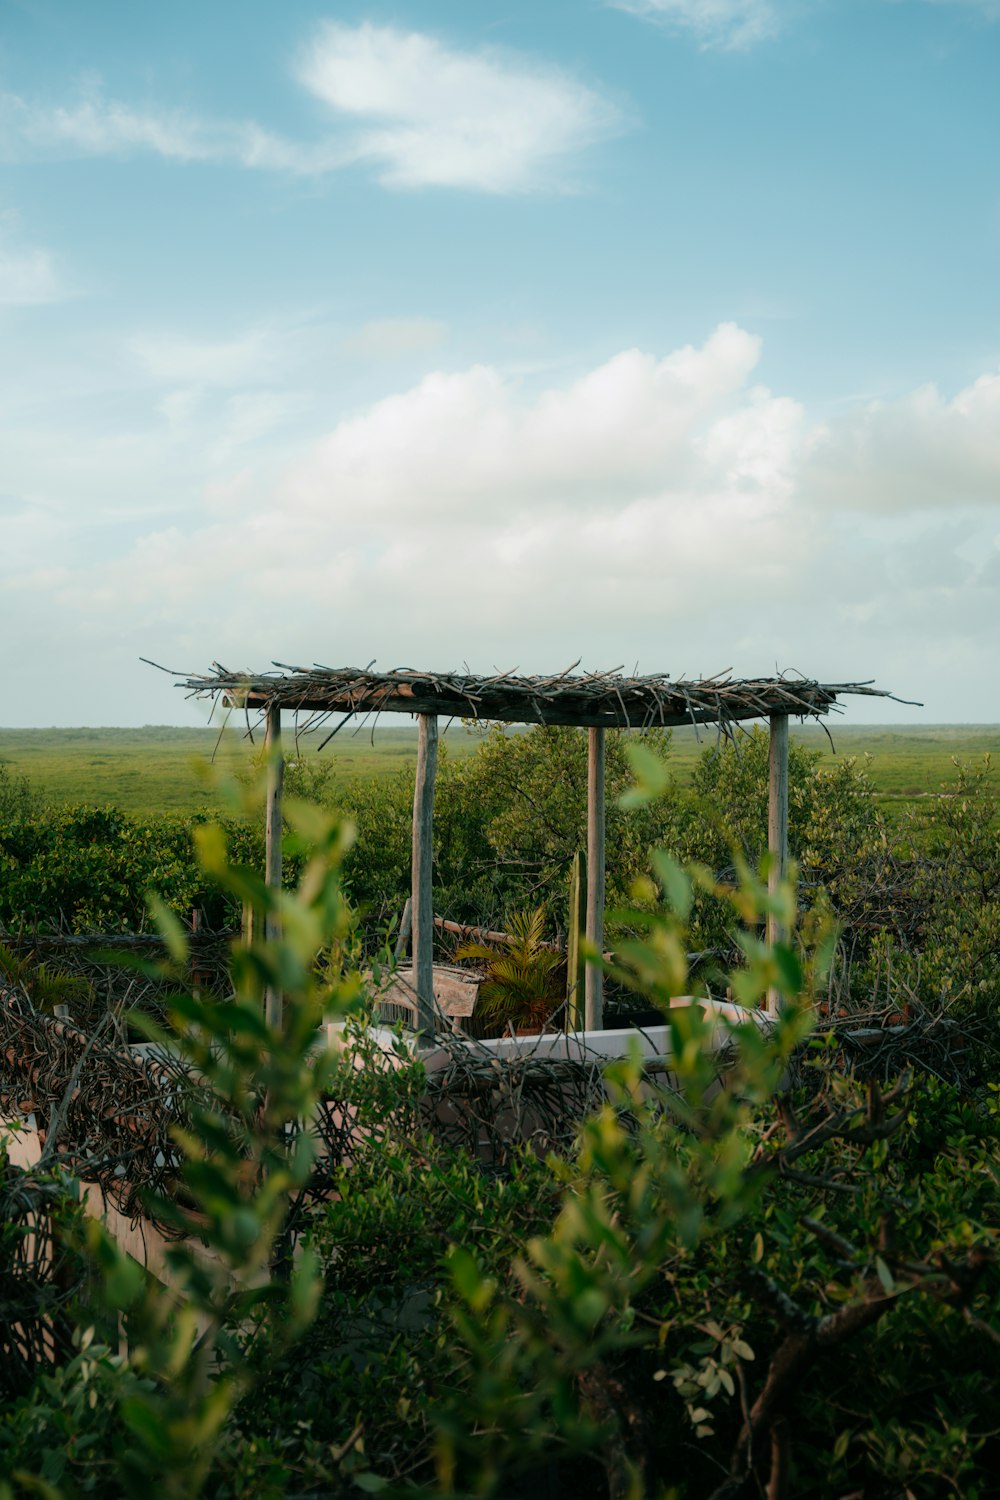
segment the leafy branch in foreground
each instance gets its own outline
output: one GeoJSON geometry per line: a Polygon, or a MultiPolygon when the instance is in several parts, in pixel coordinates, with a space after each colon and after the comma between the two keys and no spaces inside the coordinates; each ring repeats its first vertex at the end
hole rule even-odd
{"type": "MultiPolygon", "coordinates": [[[[873,1332],[890,1314],[911,1329],[929,1316],[939,1338],[938,1309],[989,1347],[996,1341],[998,1230],[987,1206],[997,1184],[994,1131],[973,1152],[978,1178],[964,1205],[946,1199],[937,1166],[914,1173],[903,1137],[914,1121],[912,1080],[864,1088],[826,1067],[823,1041],[808,1041],[815,1021],[809,986],[822,980],[834,935],[818,929],[810,951],[762,943],[758,929],[771,908],[788,924],[795,903],[790,886],[775,895],[737,860],[737,884],[719,887],[703,869],[684,870],[660,855],[655,872],[674,909],[630,911],[626,922],[638,936],[620,948],[614,977],[663,1006],[670,1036],[670,1076],[654,1083],[636,1055],[608,1069],[609,1103],[583,1125],[575,1160],[552,1164],[565,1186],[552,1232],[532,1238],[515,1264],[514,1290],[483,1274],[471,1247],[453,1248],[454,1322],[468,1358],[468,1378],[439,1412],[438,1492],[451,1496],[507,1494],[557,1455],[598,1453],[611,1500],[671,1493],[729,1499],[830,1492],[807,1487],[824,1460],[813,1435],[831,1422],[816,1412],[867,1335],[876,1384],[896,1392],[898,1344],[870,1345],[873,1332]],[[729,980],[750,1015],[735,1024],[698,1005],[668,1006],[687,987],[685,923],[697,882],[731,906],[745,963],[729,980]],[[786,1006],[772,1022],[756,1010],[770,986],[779,989],[786,1006]]],[[[927,1437],[939,1418],[926,1402],[901,1413],[894,1397],[882,1431],[875,1413],[830,1443],[829,1463],[890,1485],[871,1494],[899,1494],[882,1453],[905,1454],[913,1494],[946,1475],[975,1495],[969,1474],[984,1472],[977,1454],[991,1437],[971,1416],[948,1447],[927,1437]]]]}
{"type": "MultiPolygon", "coordinates": [[[[235,1000],[230,1007],[179,992],[155,1048],[183,1054],[192,1082],[177,1115],[175,1185],[155,1206],[176,1231],[169,1290],[152,1283],[94,1227],[107,1307],[83,1300],[73,1346],[5,1408],[0,1434],[0,1497],[145,1494],[276,1497],[356,1494],[531,1497],[561,1488],[584,1498],[784,1496],[987,1500],[1000,1462],[994,1395],[981,1370],[1000,1328],[996,1215],[1000,1129],[995,1096],[974,1081],[965,1094],[919,1073],[878,1087],[845,1073],[843,1039],[815,1037],[812,995],[822,983],[834,936],[821,919],[806,918],[798,938],[770,949],[759,935],[770,902],[790,928],[795,901],[737,862],[730,885],[659,855],[623,921],[615,979],[664,1010],[673,1047],[669,1073],[657,1075],[633,1056],[607,1070],[608,1102],[545,1162],[511,1149],[499,1166],[447,1146],[427,1128],[430,1113],[463,1108],[460,1092],[428,1089],[420,1062],[380,1068],[371,1035],[334,1064],[312,1048],[324,1013],[348,1008],[360,981],[342,977],[351,933],[335,870],[345,838],[334,824],[288,809],[312,850],[297,891],[275,896],[244,870],[229,867],[218,835],[202,834],[201,858],[230,894],[282,918],[281,943],[233,952],[235,1000]],[[690,985],[685,956],[699,904],[717,906],[719,926],[736,933],[743,963],[727,981],[750,1014],[736,1026],[700,1006],[669,1007],[690,985]],[[310,1115],[324,1094],[323,1129],[358,1124],[357,1141],[337,1157],[339,1172],[312,1181],[310,1115]],[[282,1024],[270,1031],[261,1019],[264,988],[285,990],[282,1024]],[[755,1007],[771,985],[787,1002],[772,1024],[755,1007]],[[120,1316],[131,1348],[114,1354],[120,1316]]],[[[185,936],[161,913],[178,963],[185,936]]]]}
{"type": "MultiPolygon", "coordinates": [[[[209,825],[199,831],[199,856],[204,870],[229,893],[280,922],[281,938],[233,949],[233,999],[224,1002],[179,990],[170,1002],[168,1030],[138,1017],[157,1048],[185,1058],[192,1080],[185,1125],[172,1129],[177,1151],[176,1189],[148,1204],[157,1221],[176,1234],[163,1253],[165,1284],[146,1274],[94,1219],[86,1224],[87,1239],[102,1276],[105,1303],[121,1321],[128,1359],[113,1355],[84,1328],[76,1359],[56,1372],[49,1396],[70,1404],[78,1387],[100,1376],[102,1401],[116,1406],[122,1426],[110,1472],[95,1467],[71,1434],[62,1434],[68,1457],[54,1466],[68,1490],[145,1496],[152,1482],[164,1496],[189,1497],[200,1494],[213,1467],[228,1418],[273,1351],[297,1339],[313,1315],[321,1286],[311,1253],[291,1257],[283,1233],[290,1196],[307,1182],[315,1154],[309,1123],[334,1062],[319,1029],[326,1016],[344,1011],[356,997],[359,981],[316,963],[316,956],[344,937],[350,921],[337,874],[350,832],[328,815],[293,805],[287,815],[310,852],[295,891],[271,891],[255,872],[229,864],[222,833],[209,825]],[[285,994],[280,1024],[267,1025],[262,997],[269,986],[285,994]]],[[[37,1390],[33,1418],[13,1422],[14,1437],[34,1426],[35,1441],[60,1443],[58,1416],[40,1408],[37,1390]]],[[[154,902],[154,913],[178,967],[187,959],[187,935],[162,903],[154,902]]],[[[0,1437],[0,1454],[7,1445],[18,1493],[54,1493],[0,1437]]]]}

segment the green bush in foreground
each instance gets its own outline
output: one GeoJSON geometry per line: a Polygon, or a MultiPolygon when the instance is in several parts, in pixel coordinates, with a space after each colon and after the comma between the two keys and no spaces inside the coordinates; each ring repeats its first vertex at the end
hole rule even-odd
{"type": "MultiPolygon", "coordinates": [[[[446,1151],[419,1126],[420,1064],[351,1074],[353,1101],[372,1131],[323,1203],[298,1216],[303,1249],[289,1260],[288,1209],[312,1167],[308,1133],[285,1133],[285,1121],[308,1116],[319,1092],[345,1086],[334,1058],[310,1053],[317,1022],[357,993],[358,978],[315,970],[316,952],[343,951],[347,916],[336,875],[345,842],[336,824],[289,808],[290,817],[315,846],[296,890],[273,896],[253,873],[227,863],[217,834],[199,838],[205,873],[235,898],[281,914],[284,941],[235,955],[235,1003],[177,996],[171,1020],[210,1088],[182,1145],[183,1189],[164,1211],[215,1253],[209,1262],[182,1241],[175,1250],[176,1292],[150,1285],[96,1228],[90,1231],[104,1295],[80,1303],[77,1349],[5,1409],[0,1427],[0,1495],[141,1494],[277,1497],[294,1495],[595,1496],[733,1500],[758,1494],[928,1500],[945,1493],[986,1500],[1000,1461],[992,1382],[977,1372],[995,1358],[1000,1310],[997,1270],[998,1132],[995,1092],[964,1097],[930,1082],[864,1088],[835,1070],[808,1001],[833,953],[833,934],[818,920],[800,947],[764,945],[758,933],[769,908],[791,925],[794,901],[739,865],[730,884],[659,854],[622,924],[635,935],[620,947],[615,979],[659,1007],[687,988],[688,925],[697,899],[719,904],[744,956],[729,982],[747,1006],[776,985],[788,1004],[772,1032],[751,1021],[730,1030],[731,1064],[720,1077],[710,1022],[698,1006],[670,1011],[674,1080],[655,1089],[633,1059],[608,1068],[609,1105],[582,1125],[577,1148],[564,1158],[523,1157],[507,1177],[493,1177],[468,1158],[446,1151]],[[265,986],[280,985],[290,999],[278,1033],[260,1019],[265,986]],[[97,1333],[110,1315],[124,1317],[132,1352],[120,1358],[97,1333]]],[[[179,961],[184,937],[162,905],[159,916],[179,961]]]]}
{"type": "MultiPolygon", "coordinates": [[[[1000,1342],[996,1212],[998,1182],[996,1101],[971,1107],[931,1089],[927,1119],[904,1082],[887,1093],[857,1087],[828,1067],[820,1041],[797,1093],[770,1102],[811,1024],[797,958],[788,948],[766,949],[754,932],[770,898],[746,874],[728,896],[742,920],[747,966],[732,978],[739,998],[751,1004],[773,983],[789,1004],[769,1038],[751,1022],[731,1032],[737,1056],[722,1088],[707,1045],[712,1028],[696,1009],[675,1010],[670,1017],[678,1091],[650,1096],[634,1063],[608,1069],[618,1104],[584,1125],[579,1155],[557,1169],[566,1189],[552,1232],[530,1240],[514,1268],[514,1291],[483,1272],[469,1248],[455,1249],[451,1268],[461,1304],[455,1322],[472,1356],[471,1377],[443,1409],[438,1485],[442,1494],[510,1494],[520,1471],[530,1494],[561,1447],[601,1454],[592,1492],[621,1496],[835,1495],[856,1490],[870,1496],[988,1495],[999,1452],[991,1383],[976,1372],[1000,1342]],[[932,1111],[947,1105],[943,1132],[932,1111]]],[[[684,975],[684,926],[655,913],[626,955],[622,978],[660,1002],[677,992],[684,975]]],[[[683,872],[661,859],[661,880],[683,916],[694,894],[683,872]]]]}
{"type": "MultiPolygon", "coordinates": [[[[332,1056],[315,1050],[318,1024],[354,998],[358,985],[327,966],[318,975],[315,954],[344,936],[348,919],[337,877],[346,835],[327,815],[290,808],[290,816],[312,848],[294,892],[270,892],[252,871],[229,863],[221,830],[205,827],[198,841],[202,868],[222,889],[282,922],[282,940],[233,950],[233,998],[223,1003],[179,991],[173,998],[170,1036],[145,1025],[160,1043],[181,1052],[201,1081],[191,1100],[190,1127],[174,1131],[183,1159],[176,1195],[153,1202],[157,1218],[183,1235],[167,1252],[171,1286],[161,1285],[123,1254],[96,1220],[86,1224],[86,1239],[101,1280],[101,1294],[78,1307],[77,1353],[36,1378],[30,1390],[6,1408],[0,1428],[0,1494],[139,1495],[196,1496],[218,1472],[231,1413],[273,1355],[299,1334],[313,1316],[318,1288],[313,1257],[306,1251],[290,1266],[283,1233],[291,1194],[306,1183],[313,1159],[313,1139],[307,1131],[288,1132],[288,1123],[309,1118],[326,1084],[332,1056]],[[262,1016],[266,988],[285,988],[288,997],[280,1023],[270,1027],[262,1016]],[[131,1352],[121,1357],[93,1334],[119,1319],[131,1352]]],[[[161,901],[156,913],[176,964],[186,959],[185,932],[161,901]]],[[[70,1219],[70,1252],[84,1253],[71,1234],[79,1216],[70,1219]]]]}

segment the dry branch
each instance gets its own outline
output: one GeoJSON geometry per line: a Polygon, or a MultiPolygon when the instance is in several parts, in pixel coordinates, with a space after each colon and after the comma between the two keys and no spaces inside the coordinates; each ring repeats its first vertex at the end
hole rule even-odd
{"type": "Polygon", "coordinates": [[[352,716],[397,712],[465,718],[491,722],[637,728],[715,723],[728,736],[739,721],[780,715],[814,719],[839,710],[838,697],[848,694],[898,699],[868,682],[823,684],[791,674],[750,680],[732,679],[727,673],[696,681],[663,673],[626,677],[605,670],[584,675],[520,676],[507,672],[488,677],[470,674],[424,672],[406,668],[384,672],[348,667],[301,667],[275,663],[271,672],[233,671],[216,663],[209,674],[173,674],[188,696],[220,698],[226,706],[263,714],[274,706],[300,715],[298,733],[320,728],[333,716],[341,718],[333,734],[352,716]]]}

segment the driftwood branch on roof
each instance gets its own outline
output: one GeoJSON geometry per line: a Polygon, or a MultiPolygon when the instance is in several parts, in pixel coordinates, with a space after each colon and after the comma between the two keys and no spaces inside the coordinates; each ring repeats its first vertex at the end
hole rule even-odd
{"type": "Polygon", "coordinates": [[[274,670],[262,673],[232,670],[216,663],[209,674],[178,676],[178,684],[189,696],[218,698],[226,707],[257,715],[275,706],[299,714],[298,733],[318,728],[335,715],[342,720],[387,712],[434,715],[483,721],[591,727],[647,728],[705,724],[718,725],[725,734],[740,721],[784,715],[816,719],[838,709],[838,697],[854,694],[903,701],[867,682],[824,684],[792,674],[756,679],[733,679],[727,672],[696,681],[663,673],[625,677],[613,671],[527,676],[504,672],[492,676],[430,672],[401,668],[385,672],[349,667],[297,667],[275,662],[274,670]]]}

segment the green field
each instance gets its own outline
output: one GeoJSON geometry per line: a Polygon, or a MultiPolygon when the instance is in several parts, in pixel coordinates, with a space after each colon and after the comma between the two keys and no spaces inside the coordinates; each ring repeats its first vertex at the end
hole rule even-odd
{"type": "MultiPolygon", "coordinates": [[[[112,804],[132,813],[185,812],[219,805],[212,785],[214,778],[247,766],[261,742],[259,734],[253,743],[235,733],[220,738],[218,730],[148,726],[141,728],[0,729],[0,763],[27,777],[34,792],[51,803],[82,802],[99,805],[112,804]]],[[[401,770],[415,760],[416,728],[367,729],[354,735],[347,726],[320,754],[335,765],[337,778],[369,777],[401,770]]],[[[458,725],[443,737],[446,753],[455,756],[473,752],[477,740],[458,725]]],[[[303,736],[298,745],[290,733],[285,740],[286,755],[315,758],[324,734],[303,736]]]]}
{"type": "MultiPolygon", "coordinates": [[[[869,756],[868,772],[882,802],[905,802],[938,792],[943,784],[955,781],[956,760],[963,764],[981,763],[984,756],[1000,753],[1000,725],[889,725],[857,726],[843,725],[834,719],[828,723],[834,749],[821,724],[792,725],[790,738],[820,752],[831,765],[852,756],[862,763],[869,756]]],[[[701,732],[699,745],[691,728],[675,731],[673,742],[675,765],[684,777],[689,773],[699,754],[714,743],[714,736],[701,732]]]]}
{"type": "MultiPolygon", "coordinates": [[[[209,765],[214,753],[216,770],[232,771],[247,763],[255,748],[235,734],[220,741],[214,730],[152,726],[139,729],[0,729],[0,762],[27,776],[34,791],[49,802],[112,803],[132,813],[183,812],[217,806],[209,765]]],[[[834,759],[870,756],[869,772],[882,800],[897,805],[933,793],[955,776],[954,759],[969,763],[1000,750],[1000,726],[841,726],[831,723],[836,756],[820,725],[793,726],[792,737],[834,759]]],[[[408,727],[354,733],[346,727],[321,753],[332,760],[338,779],[389,774],[414,762],[417,730],[408,727]]],[[[698,756],[715,742],[713,733],[685,728],[674,732],[673,761],[682,781],[686,781],[698,756]]],[[[454,724],[443,739],[447,754],[455,758],[474,752],[479,737],[454,724]]],[[[322,734],[302,739],[297,751],[305,758],[315,757],[322,734]]],[[[296,754],[295,741],[288,736],[286,753],[296,754]]]]}

